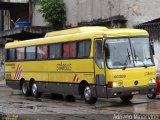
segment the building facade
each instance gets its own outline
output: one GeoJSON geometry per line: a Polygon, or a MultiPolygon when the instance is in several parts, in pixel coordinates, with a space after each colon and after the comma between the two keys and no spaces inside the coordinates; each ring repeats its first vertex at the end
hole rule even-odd
{"type": "Polygon", "coordinates": [[[159,5],[160,5],[160,1],[158,0],[147,1],[145,0],[64,0],[66,4],[67,12],[67,24],[72,26],[76,26],[79,24],[77,23],[86,22],[90,22],[96,20],[102,20],[109,19],[115,16],[123,16],[126,20],[126,27],[133,27],[136,25],[143,23],[159,18],[158,14],[160,14],[159,5]]]}

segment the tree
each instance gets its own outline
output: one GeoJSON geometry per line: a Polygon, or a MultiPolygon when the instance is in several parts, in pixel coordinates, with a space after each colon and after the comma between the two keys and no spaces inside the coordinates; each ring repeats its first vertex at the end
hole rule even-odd
{"type": "Polygon", "coordinates": [[[40,12],[44,15],[43,16],[46,20],[48,22],[55,28],[62,28],[64,25],[66,21],[66,10],[65,5],[63,0],[39,0],[39,2],[41,6],[40,12]]]}

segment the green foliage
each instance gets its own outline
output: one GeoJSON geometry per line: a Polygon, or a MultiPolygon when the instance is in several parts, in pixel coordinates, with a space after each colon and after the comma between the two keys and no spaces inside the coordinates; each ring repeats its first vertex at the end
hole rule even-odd
{"type": "Polygon", "coordinates": [[[63,0],[39,0],[39,3],[41,6],[40,12],[44,15],[43,16],[46,20],[47,21],[56,28],[60,28],[63,27],[64,23],[65,25],[66,17],[66,12],[65,5],[63,0]]]}

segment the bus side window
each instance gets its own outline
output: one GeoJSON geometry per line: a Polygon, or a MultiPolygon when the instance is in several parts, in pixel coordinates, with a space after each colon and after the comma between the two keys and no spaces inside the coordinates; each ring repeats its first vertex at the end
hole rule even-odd
{"type": "Polygon", "coordinates": [[[53,44],[49,45],[49,58],[53,58],[53,59],[57,58],[61,58],[61,52],[62,54],[61,49],[61,44],[60,43],[58,44],[53,44]]]}
{"type": "Polygon", "coordinates": [[[70,42],[68,43],[63,43],[63,58],[73,58],[77,56],[77,49],[76,42],[70,42]]]}
{"type": "Polygon", "coordinates": [[[77,56],[77,46],[76,42],[71,42],[70,45],[70,57],[72,58],[77,56]]]}
{"type": "Polygon", "coordinates": [[[5,52],[5,59],[6,61],[9,60],[9,49],[6,49],[5,52]]]}
{"type": "Polygon", "coordinates": [[[78,56],[79,58],[84,57],[89,57],[90,54],[91,42],[90,40],[84,40],[86,41],[82,40],[84,41],[79,41],[78,48],[78,56]]]}
{"type": "Polygon", "coordinates": [[[7,49],[6,52],[7,52],[6,55],[6,60],[10,60],[8,61],[12,60],[11,61],[15,60],[15,49],[7,49]]]}
{"type": "Polygon", "coordinates": [[[28,60],[32,60],[36,59],[36,47],[34,46],[30,46],[32,47],[26,47],[26,59],[28,60]]]}
{"type": "Polygon", "coordinates": [[[102,41],[100,40],[96,40],[95,47],[95,59],[96,63],[99,68],[104,68],[103,54],[102,43],[102,41]]]}
{"type": "Polygon", "coordinates": [[[39,45],[41,46],[37,46],[37,59],[47,59],[48,57],[48,45],[39,45]]]}
{"type": "Polygon", "coordinates": [[[25,48],[17,48],[16,51],[16,59],[19,60],[24,60],[25,58],[25,48]]]}

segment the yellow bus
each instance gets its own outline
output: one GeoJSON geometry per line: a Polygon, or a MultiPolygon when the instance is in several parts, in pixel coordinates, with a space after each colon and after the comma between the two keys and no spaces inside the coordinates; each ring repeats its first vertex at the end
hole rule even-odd
{"type": "Polygon", "coordinates": [[[97,101],[97,98],[109,98],[120,97],[122,101],[126,102],[132,100],[133,95],[142,94],[154,93],[156,88],[155,79],[156,75],[156,71],[153,59],[153,50],[150,43],[148,34],[145,30],[131,29],[127,28],[123,29],[107,29],[106,27],[94,26],[86,26],[47,33],[44,38],[34,39],[22,41],[16,41],[6,44],[5,48],[6,52],[5,71],[5,75],[6,83],[9,87],[22,90],[23,95],[26,96],[32,95],[35,97],[40,97],[44,93],[58,93],[66,95],[79,95],[83,97],[86,103],[93,104],[97,101]]]}

